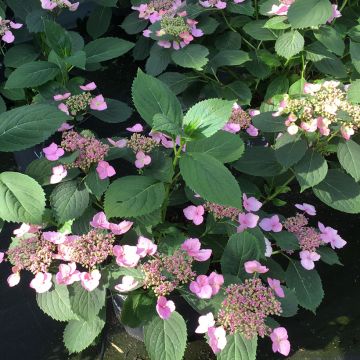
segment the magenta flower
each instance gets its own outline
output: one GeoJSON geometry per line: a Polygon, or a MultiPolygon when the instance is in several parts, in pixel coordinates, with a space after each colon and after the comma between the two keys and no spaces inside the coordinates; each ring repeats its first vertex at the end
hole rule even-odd
{"type": "Polygon", "coordinates": [[[44,273],[40,272],[35,275],[34,279],[30,282],[30,287],[34,289],[37,293],[44,293],[48,291],[52,286],[52,275],[49,273],[44,273]]]}
{"type": "Polygon", "coordinates": [[[201,205],[197,206],[191,205],[183,209],[184,216],[189,220],[192,220],[195,225],[199,225],[204,222],[204,218],[203,216],[205,211],[203,206],[201,205]]]}
{"type": "Polygon", "coordinates": [[[106,161],[102,160],[98,163],[96,170],[100,179],[103,180],[109,177],[111,177],[115,175],[116,173],[115,169],[106,161]]]}
{"type": "Polygon", "coordinates": [[[201,316],[198,318],[198,322],[199,324],[195,331],[197,333],[201,334],[203,333],[207,333],[209,328],[215,326],[215,322],[213,314],[210,311],[208,314],[201,316]]]}
{"type": "Polygon", "coordinates": [[[137,247],[137,254],[142,258],[146,257],[148,255],[153,255],[156,253],[157,249],[157,245],[153,243],[150,239],[149,239],[145,237],[141,236],[138,238],[137,247]]]}
{"type": "Polygon", "coordinates": [[[95,83],[96,82],[92,82],[88,83],[89,84],[79,86],[81,90],[87,91],[91,91],[96,89],[97,87],[95,83]]]}
{"type": "Polygon", "coordinates": [[[53,167],[52,170],[52,174],[50,178],[50,182],[51,184],[55,184],[61,182],[63,178],[64,178],[67,176],[67,172],[66,168],[62,165],[58,165],[60,166],[53,167]]]}
{"type": "Polygon", "coordinates": [[[303,211],[307,214],[311,216],[315,216],[316,214],[316,210],[314,206],[310,204],[304,203],[302,204],[295,204],[295,207],[303,211]]]}
{"type": "Polygon", "coordinates": [[[66,239],[66,235],[64,233],[52,231],[47,231],[49,232],[43,232],[43,235],[44,239],[55,244],[60,244],[64,243],[66,239]]]}
{"type": "Polygon", "coordinates": [[[326,243],[330,243],[330,244],[333,249],[337,248],[341,248],[345,246],[347,243],[346,241],[342,239],[340,235],[338,235],[338,231],[334,229],[331,227],[326,227],[320,222],[318,222],[318,226],[321,233],[320,237],[322,241],[326,243]]]}
{"type": "Polygon", "coordinates": [[[138,250],[136,246],[124,245],[125,246],[115,245],[113,248],[113,252],[116,257],[116,261],[119,266],[124,267],[131,268],[136,267],[140,259],[140,255],[137,252],[138,250]]]}
{"type": "Polygon", "coordinates": [[[218,327],[211,327],[208,329],[209,343],[210,346],[213,352],[216,354],[225,348],[225,347],[227,343],[226,336],[226,332],[222,325],[218,327]]]}
{"type": "Polygon", "coordinates": [[[7,278],[7,282],[9,286],[9,287],[13,287],[19,284],[20,280],[20,273],[18,272],[13,272],[13,274],[12,274],[7,278]]]}
{"type": "Polygon", "coordinates": [[[264,231],[268,231],[279,232],[282,230],[282,225],[278,216],[279,215],[275,215],[270,218],[265,218],[260,221],[259,225],[264,231]]]}
{"type": "Polygon", "coordinates": [[[192,257],[197,261],[205,261],[209,259],[212,253],[212,249],[201,249],[200,251],[201,244],[198,238],[190,238],[185,240],[183,244],[181,245],[181,249],[187,252],[188,255],[192,257]]]}
{"type": "Polygon", "coordinates": [[[172,312],[175,311],[175,305],[173,301],[165,299],[167,298],[163,296],[160,296],[157,301],[156,310],[160,318],[166,320],[170,317],[172,312]]]}
{"type": "Polygon", "coordinates": [[[246,272],[250,274],[255,273],[256,273],[262,274],[267,272],[270,270],[265,266],[261,265],[258,261],[254,260],[250,261],[248,261],[244,263],[244,267],[246,272]]]}
{"type": "Polygon", "coordinates": [[[274,329],[270,335],[270,337],[272,341],[272,349],[274,353],[278,352],[283,355],[286,356],[289,354],[290,350],[290,343],[288,340],[288,335],[286,329],[283,327],[279,327],[274,329]]]}
{"type": "Polygon", "coordinates": [[[58,105],[58,109],[68,115],[70,115],[69,110],[67,105],[63,103],[61,103],[58,105]]]}
{"type": "Polygon", "coordinates": [[[64,151],[62,148],[58,147],[58,145],[54,143],[52,143],[47,147],[43,148],[43,152],[44,152],[46,158],[51,161],[57,161],[60,157],[64,155],[65,152],[64,151]]]}
{"type": "Polygon", "coordinates": [[[299,253],[301,261],[301,265],[307,270],[310,270],[314,269],[315,265],[314,262],[319,260],[321,256],[315,252],[311,252],[307,250],[304,250],[299,253]]]}
{"type": "Polygon", "coordinates": [[[149,165],[151,162],[151,158],[150,156],[145,154],[144,152],[140,151],[136,154],[136,158],[135,165],[138,169],[141,169],[147,165],[149,165]]]}
{"type": "Polygon", "coordinates": [[[251,124],[249,124],[248,129],[247,127],[246,131],[250,136],[254,137],[258,136],[259,132],[259,131],[256,127],[251,124]]]}
{"type": "Polygon", "coordinates": [[[56,275],[56,280],[58,284],[70,285],[77,281],[80,281],[80,273],[77,269],[76,271],[76,266],[75,262],[72,262],[68,264],[60,264],[58,273],[56,275]]]}
{"type": "Polygon", "coordinates": [[[101,277],[100,271],[96,269],[89,272],[82,272],[80,275],[81,284],[84,289],[90,292],[92,291],[99,286],[100,281],[101,277]]]}
{"type": "Polygon", "coordinates": [[[127,275],[126,275],[122,277],[121,283],[117,284],[114,288],[116,288],[114,289],[121,293],[125,292],[129,292],[135,289],[139,286],[139,282],[135,280],[135,278],[131,276],[127,275]]]}
{"type": "Polygon", "coordinates": [[[142,125],[138,123],[136,124],[131,127],[126,128],[127,131],[135,133],[143,132],[144,130],[142,125]]]}
{"type": "Polygon", "coordinates": [[[91,226],[95,228],[102,229],[109,229],[109,227],[110,223],[108,221],[104,212],[100,212],[94,215],[92,220],[90,223],[91,226]]]}
{"type": "Polygon", "coordinates": [[[261,208],[262,204],[262,203],[258,201],[255,197],[249,197],[249,199],[245,193],[243,193],[243,205],[245,209],[249,212],[253,211],[255,212],[259,210],[261,208]]]}
{"type": "Polygon", "coordinates": [[[274,290],[275,293],[278,297],[283,298],[285,297],[284,291],[281,286],[280,281],[276,279],[267,278],[267,282],[268,282],[270,288],[274,290]]]}
{"type": "Polygon", "coordinates": [[[124,220],[118,224],[112,223],[109,224],[109,228],[111,232],[115,235],[120,235],[124,234],[130,230],[133,224],[133,222],[124,220]]]}
{"type": "Polygon", "coordinates": [[[212,272],[208,277],[208,282],[212,289],[212,296],[216,295],[220,290],[221,287],[224,283],[224,279],[223,275],[219,274],[215,273],[217,272],[212,272]]]}
{"type": "Polygon", "coordinates": [[[189,288],[192,293],[196,294],[196,296],[202,299],[210,299],[212,295],[212,288],[210,284],[209,285],[209,280],[207,276],[205,275],[200,275],[198,276],[197,276],[196,280],[191,282],[189,288]]]}
{"type": "Polygon", "coordinates": [[[53,96],[53,99],[56,101],[62,101],[68,99],[71,95],[71,93],[69,92],[67,93],[61,94],[57,94],[53,96]]]}
{"type": "Polygon", "coordinates": [[[104,97],[101,95],[99,95],[94,98],[91,99],[90,103],[90,107],[92,110],[101,111],[106,110],[107,108],[107,102],[106,104],[104,97]]]}
{"type": "Polygon", "coordinates": [[[238,221],[240,225],[237,228],[237,232],[242,232],[248,228],[255,228],[257,225],[259,218],[259,216],[251,213],[239,213],[238,217],[238,221]]]}
{"type": "Polygon", "coordinates": [[[115,147],[119,148],[123,148],[126,147],[127,143],[127,140],[125,139],[121,139],[117,141],[112,140],[111,138],[107,138],[108,142],[115,147]]]}
{"type": "Polygon", "coordinates": [[[69,130],[73,128],[74,126],[69,124],[65,122],[66,123],[64,123],[59,127],[57,131],[60,132],[68,131],[69,130]]]}

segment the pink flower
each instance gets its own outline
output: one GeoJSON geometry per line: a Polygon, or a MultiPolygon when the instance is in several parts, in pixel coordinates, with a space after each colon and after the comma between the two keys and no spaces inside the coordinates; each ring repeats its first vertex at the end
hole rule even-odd
{"type": "Polygon", "coordinates": [[[148,255],[153,255],[156,253],[157,249],[157,245],[153,243],[150,239],[149,239],[145,237],[141,236],[138,238],[137,249],[137,254],[142,258],[146,257],[148,255]]]}
{"type": "Polygon", "coordinates": [[[213,352],[216,354],[225,348],[225,347],[227,343],[226,336],[226,332],[222,325],[218,327],[211,327],[208,329],[209,343],[210,346],[213,352]]]}
{"type": "Polygon", "coordinates": [[[338,5],[336,4],[332,4],[332,14],[327,21],[329,23],[330,23],[336,18],[338,18],[342,16],[341,12],[338,9],[338,5]]]}
{"type": "Polygon", "coordinates": [[[107,108],[107,102],[106,104],[104,97],[101,95],[99,95],[94,98],[91,99],[90,103],[90,107],[92,110],[101,111],[106,110],[107,108]]]}
{"type": "Polygon", "coordinates": [[[69,124],[65,122],[66,123],[64,123],[59,127],[57,131],[62,132],[67,131],[73,128],[74,126],[69,124]]]}
{"type": "Polygon", "coordinates": [[[275,215],[270,218],[265,218],[260,221],[259,225],[264,231],[268,231],[279,232],[282,230],[282,225],[278,216],[279,215],[275,215]]]}
{"type": "Polygon", "coordinates": [[[81,85],[80,88],[82,90],[87,91],[91,91],[96,89],[97,87],[95,83],[93,82],[91,82],[85,85],[81,85]]]}
{"type": "Polygon", "coordinates": [[[14,230],[13,233],[16,237],[20,237],[28,233],[35,233],[41,228],[40,226],[23,223],[22,224],[20,227],[20,228],[14,230]]]}
{"type": "Polygon", "coordinates": [[[58,109],[67,114],[68,115],[70,115],[69,112],[68,106],[66,104],[62,103],[61,102],[58,106],[58,109]]]}
{"type": "Polygon", "coordinates": [[[304,88],[303,90],[305,94],[313,94],[321,89],[321,84],[316,84],[306,83],[304,84],[304,88]]]}
{"type": "Polygon", "coordinates": [[[256,273],[262,274],[267,272],[270,270],[265,266],[261,265],[258,261],[254,260],[250,261],[248,261],[244,263],[244,267],[246,272],[250,274],[255,273],[256,273]]]}
{"type": "Polygon", "coordinates": [[[327,119],[322,117],[318,117],[317,120],[317,126],[320,132],[323,136],[329,136],[330,132],[330,130],[328,127],[331,123],[332,122],[327,119]]]}
{"type": "Polygon", "coordinates": [[[52,174],[50,178],[50,182],[51,184],[55,184],[61,182],[63,178],[65,178],[67,175],[67,171],[63,165],[58,165],[60,166],[53,167],[52,170],[52,174]]]}
{"type": "Polygon", "coordinates": [[[115,169],[106,161],[102,160],[98,163],[96,170],[100,179],[103,180],[109,177],[111,177],[115,175],[116,173],[115,169]]]}
{"type": "Polygon", "coordinates": [[[250,136],[254,137],[258,136],[259,132],[259,131],[256,127],[251,124],[250,124],[246,130],[246,131],[250,136]]]}
{"type": "Polygon", "coordinates": [[[195,225],[199,225],[204,222],[204,218],[203,216],[205,211],[203,206],[201,205],[197,206],[191,205],[183,209],[184,216],[189,220],[192,220],[195,225]]]}
{"type": "Polygon", "coordinates": [[[157,42],[157,43],[160,47],[167,48],[171,48],[171,43],[170,41],[162,40],[160,41],[157,42]]]}
{"type": "Polygon", "coordinates": [[[280,15],[287,15],[288,10],[290,6],[285,4],[281,4],[279,5],[273,4],[271,10],[267,13],[269,14],[280,15]]]}
{"type": "Polygon", "coordinates": [[[151,158],[150,156],[145,154],[144,152],[140,151],[136,154],[136,158],[135,165],[138,169],[141,169],[147,165],[149,165],[151,162],[151,158]]]}
{"type": "Polygon", "coordinates": [[[62,148],[58,147],[58,145],[54,143],[52,143],[47,147],[42,149],[44,153],[46,158],[51,161],[57,161],[60,157],[64,155],[65,152],[64,151],[62,148]]]}
{"type": "Polygon", "coordinates": [[[279,327],[274,329],[270,335],[270,337],[272,341],[272,349],[274,353],[278,352],[283,355],[286,356],[289,354],[290,350],[290,343],[288,340],[288,335],[286,329],[283,327],[279,327]]]}
{"type": "Polygon", "coordinates": [[[253,211],[255,212],[259,210],[261,208],[262,204],[262,203],[258,201],[255,197],[251,197],[247,198],[247,196],[244,192],[243,194],[243,205],[245,209],[249,212],[253,211]]]}
{"type": "Polygon", "coordinates": [[[102,229],[109,229],[109,227],[110,223],[108,221],[104,212],[100,212],[94,215],[92,220],[90,223],[91,226],[95,228],[102,229]]]}
{"type": "Polygon", "coordinates": [[[187,252],[188,255],[192,257],[197,261],[205,261],[209,259],[212,253],[212,249],[204,249],[200,250],[201,244],[198,238],[190,238],[185,240],[183,244],[181,245],[181,249],[187,252]]]}
{"type": "Polygon", "coordinates": [[[13,287],[19,284],[20,280],[20,273],[18,272],[14,272],[14,269],[12,274],[7,278],[7,282],[9,286],[9,287],[13,287]]]}
{"type": "Polygon", "coordinates": [[[49,273],[44,273],[40,272],[35,275],[34,279],[30,282],[30,287],[34,289],[38,293],[44,293],[48,291],[52,286],[52,275],[49,273]]]}
{"type": "Polygon", "coordinates": [[[215,322],[213,314],[210,311],[208,314],[201,316],[198,319],[199,326],[196,328],[195,332],[200,334],[205,333],[207,333],[209,328],[215,326],[215,322]]]}
{"type": "Polygon", "coordinates": [[[4,259],[5,253],[4,252],[0,252],[0,263],[2,263],[4,259]]]}
{"type": "Polygon", "coordinates": [[[84,289],[90,292],[92,291],[99,286],[100,281],[101,277],[100,271],[96,269],[89,272],[82,272],[80,275],[81,284],[84,289]]]}
{"type": "Polygon", "coordinates": [[[284,291],[281,286],[280,283],[280,281],[276,279],[267,278],[267,282],[268,282],[270,288],[274,290],[274,291],[278,297],[283,298],[285,297],[284,291]]]}
{"type": "Polygon", "coordinates": [[[52,231],[47,231],[49,232],[43,232],[43,236],[45,240],[49,241],[55,244],[60,244],[64,243],[66,239],[66,235],[64,233],[52,231]]]}
{"type": "Polygon", "coordinates": [[[220,289],[224,282],[224,278],[223,275],[219,274],[215,273],[217,272],[212,272],[208,277],[208,282],[212,289],[212,296],[216,295],[220,290],[220,289]]]}
{"type": "Polygon", "coordinates": [[[344,126],[341,126],[340,130],[341,134],[345,140],[349,140],[351,136],[355,133],[353,128],[348,126],[342,125],[344,126]]]}
{"type": "Polygon", "coordinates": [[[131,268],[136,267],[140,259],[140,255],[137,253],[138,249],[136,246],[124,245],[125,246],[115,245],[113,248],[113,252],[116,257],[116,261],[119,266],[131,268]]]}
{"type": "Polygon", "coordinates": [[[11,21],[10,22],[10,27],[14,29],[19,29],[23,27],[23,24],[19,23],[15,23],[11,21]]]}
{"type": "Polygon", "coordinates": [[[311,216],[315,216],[316,214],[316,210],[314,206],[310,204],[304,203],[302,204],[295,204],[295,207],[303,211],[307,214],[311,216]]]}
{"type": "Polygon", "coordinates": [[[320,222],[318,222],[318,226],[321,233],[320,237],[322,241],[326,243],[330,243],[330,244],[333,249],[337,248],[341,248],[345,246],[347,243],[346,241],[342,239],[337,230],[336,230],[331,227],[326,227],[320,222]]]}
{"type": "Polygon", "coordinates": [[[207,276],[205,275],[200,275],[198,276],[197,276],[196,280],[191,282],[189,287],[191,292],[195,294],[196,294],[196,296],[202,299],[210,299],[213,291],[211,285],[209,284],[209,280],[207,276]]]}
{"type": "Polygon", "coordinates": [[[119,148],[123,148],[126,147],[127,143],[127,140],[125,139],[121,139],[117,141],[112,140],[111,138],[107,138],[108,142],[115,147],[119,148]]]}
{"type": "Polygon", "coordinates": [[[53,99],[56,101],[60,101],[68,99],[71,95],[71,93],[69,92],[67,93],[61,94],[57,94],[53,96],[53,99]]]}
{"type": "Polygon", "coordinates": [[[167,298],[163,296],[160,296],[157,301],[156,310],[160,318],[166,320],[170,317],[172,312],[175,311],[175,305],[173,301],[165,299],[167,298]]]}
{"type": "Polygon", "coordinates": [[[143,132],[144,130],[142,125],[138,123],[136,124],[131,127],[126,128],[127,131],[135,133],[143,132]]]}
{"type": "Polygon", "coordinates": [[[121,283],[117,284],[114,288],[119,292],[124,293],[122,292],[127,292],[131,291],[135,289],[139,286],[139,282],[135,280],[135,278],[131,276],[126,275],[122,277],[121,283]]]}
{"type": "Polygon", "coordinates": [[[77,269],[76,271],[76,266],[75,262],[72,262],[68,264],[60,264],[58,273],[56,275],[56,280],[58,284],[70,285],[77,281],[80,281],[80,273],[77,269]]]}
{"type": "Polygon", "coordinates": [[[242,232],[248,228],[255,228],[259,219],[259,216],[251,213],[240,213],[238,216],[238,221],[240,225],[237,228],[237,232],[242,232]]]}
{"type": "Polygon", "coordinates": [[[150,37],[150,36],[152,32],[151,30],[147,29],[145,30],[143,30],[143,36],[146,37],[150,37]]]}
{"type": "Polygon", "coordinates": [[[314,269],[315,265],[314,262],[319,260],[320,259],[320,255],[315,252],[311,252],[307,250],[304,250],[299,253],[301,261],[301,265],[307,270],[311,270],[314,269]]]}
{"type": "Polygon", "coordinates": [[[57,3],[54,2],[49,0],[41,0],[41,4],[42,8],[46,10],[50,10],[50,11],[57,7],[58,6],[57,3]]]}
{"type": "Polygon", "coordinates": [[[226,123],[222,129],[223,130],[232,133],[236,133],[240,131],[241,129],[241,125],[235,123],[230,122],[226,123]]]}
{"type": "Polygon", "coordinates": [[[14,42],[15,38],[13,34],[10,30],[6,30],[4,33],[3,37],[2,35],[2,40],[6,43],[10,43],[14,42]]]}
{"type": "Polygon", "coordinates": [[[133,224],[133,222],[124,220],[118,224],[112,223],[109,224],[109,228],[111,232],[115,235],[120,235],[124,234],[130,230],[133,224]]]}

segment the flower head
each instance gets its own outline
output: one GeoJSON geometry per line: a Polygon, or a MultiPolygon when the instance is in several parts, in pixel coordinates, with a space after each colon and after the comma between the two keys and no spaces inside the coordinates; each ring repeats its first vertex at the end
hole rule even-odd
{"type": "Polygon", "coordinates": [[[244,267],[246,272],[250,274],[254,273],[258,273],[260,274],[268,272],[270,270],[265,266],[261,265],[258,261],[254,260],[250,261],[248,261],[244,263],[244,267]]]}
{"type": "Polygon", "coordinates": [[[330,244],[333,249],[337,248],[341,248],[345,246],[347,242],[341,238],[341,236],[337,233],[339,232],[331,227],[326,227],[320,222],[318,222],[318,227],[321,232],[320,236],[321,240],[325,243],[330,243],[330,244]]]}
{"type": "Polygon", "coordinates": [[[125,292],[129,292],[135,289],[139,286],[139,282],[135,280],[135,278],[131,276],[127,275],[126,275],[122,277],[122,281],[114,287],[115,289],[116,290],[121,293],[125,292]]]}
{"type": "Polygon", "coordinates": [[[243,205],[245,209],[249,212],[253,211],[254,212],[258,211],[261,208],[262,204],[262,203],[258,201],[255,197],[249,197],[249,199],[245,193],[243,193],[243,205]]]}
{"type": "Polygon", "coordinates": [[[68,264],[60,264],[58,273],[56,275],[56,280],[58,284],[61,284],[70,285],[77,281],[80,281],[80,273],[76,268],[76,263],[72,262],[68,264]]]}
{"type": "Polygon", "coordinates": [[[226,336],[226,332],[223,326],[215,327],[213,326],[208,329],[209,343],[210,346],[213,352],[216,354],[225,348],[225,347],[227,343],[226,336]]]}
{"type": "Polygon", "coordinates": [[[116,244],[113,248],[113,252],[116,257],[116,261],[119,266],[131,268],[136,267],[140,259],[140,255],[137,252],[138,250],[136,246],[125,245],[121,246],[116,244]]]}
{"type": "Polygon", "coordinates": [[[90,272],[82,272],[80,275],[80,279],[82,287],[86,290],[90,292],[92,291],[99,286],[100,281],[101,277],[101,272],[100,274],[99,270],[95,269],[90,272]]]}
{"type": "Polygon", "coordinates": [[[264,231],[268,231],[279,232],[282,230],[282,225],[280,222],[279,216],[277,215],[275,215],[270,218],[265,218],[260,221],[259,225],[264,231]]]}
{"type": "Polygon", "coordinates": [[[316,214],[316,210],[314,206],[310,204],[304,203],[302,204],[295,204],[295,207],[303,211],[307,214],[311,216],[315,216],[316,214]]]}
{"type": "Polygon", "coordinates": [[[98,229],[109,229],[109,227],[110,223],[108,221],[104,212],[100,212],[96,214],[95,214],[91,222],[90,223],[91,226],[98,229]]]}
{"type": "Polygon", "coordinates": [[[110,165],[107,161],[101,160],[98,164],[96,170],[100,179],[103,180],[110,177],[114,176],[116,173],[116,172],[113,166],[110,165]]]}
{"type": "Polygon", "coordinates": [[[133,222],[124,220],[124,221],[121,222],[117,224],[113,223],[110,223],[109,226],[109,230],[115,235],[120,235],[124,234],[130,230],[133,224],[133,222]]]}
{"type": "Polygon", "coordinates": [[[301,261],[301,265],[307,270],[310,270],[314,269],[315,265],[314,262],[320,260],[320,255],[315,252],[311,252],[307,250],[304,250],[299,253],[301,261]]]}
{"type": "Polygon", "coordinates": [[[161,319],[167,320],[171,315],[171,313],[175,311],[175,305],[173,301],[165,299],[167,298],[163,296],[160,296],[157,301],[156,310],[161,319]]]}
{"type": "Polygon", "coordinates": [[[188,220],[192,220],[195,225],[199,225],[204,222],[204,218],[203,216],[205,211],[203,206],[201,205],[198,206],[190,205],[183,210],[184,215],[188,220]]]}
{"type": "Polygon", "coordinates": [[[285,297],[284,291],[281,286],[280,283],[280,281],[276,279],[267,278],[267,282],[268,282],[270,288],[274,290],[274,291],[278,297],[283,298],[285,297]]]}
{"type": "Polygon", "coordinates": [[[137,123],[131,127],[126,128],[127,131],[134,133],[139,133],[144,131],[144,130],[143,126],[139,123],[137,123]]]}
{"type": "Polygon", "coordinates": [[[240,225],[237,228],[237,232],[242,232],[248,228],[255,228],[257,225],[259,218],[259,216],[251,213],[240,213],[238,216],[238,220],[240,225]]]}
{"type": "Polygon", "coordinates": [[[50,184],[55,184],[61,182],[67,175],[67,171],[63,165],[59,165],[52,168],[52,174],[50,178],[50,184]]]}
{"type": "Polygon", "coordinates": [[[181,249],[187,252],[188,255],[192,257],[197,261],[205,261],[209,259],[212,253],[212,249],[200,249],[201,245],[199,239],[195,238],[190,238],[185,240],[183,244],[181,245],[181,249]]]}
{"type": "Polygon", "coordinates": [[[155,244],[149,239],[142,236],[141,235],[138,239],[137,248],[137,254],[142,258],[146,257],[148,255],[153,255],[156,253],[157,249],[157,245],[155,244]]]}
{"type": "Polygon", "coordinates": [[[90,104],[90,109],[98,111],[102,111],[107,109],[107,104],[103,96],[101,95],[99,95],[94,98],[91,99],[90,104]]]}
{"type": "Polygon", "coordinates": [[[136,154],[135,166],[139,169],[141,169],[143,168],[151,163],[151,158],[150,156],[145,154],[144,152],[140,151],[136,154]]]}
{"type": "Polygon", "coordinates": [[[34,289],[38,293],[44,293],[48,291],[52,286],[52,275],[49,273],[44,273],[40,272],[35,275],[34,279],[30,282],[30,287],[34,289]]]}
{"type": "Polygon", "coordinates": [[[290,350],[290,343],[288,340],[288,335],[286,329],[282,327],[274,328],[270,335],[270,337],[272,341],[272,349],[274,353],[278,352],[283,355],[286,356],[289,354],[290,350]]]}
{"type": "Polygon", "coordinates": [[[92,82],[88,83],[89,84],[79,86],[81,90],[87,91],[91,91],[96,89],[97,87],[95,83],[93,82],[92,82]]]}
{"type": "Polygon", "coordinates": [[[44,152],[46,158],[51,161],[57,161],[60,157],[64,155],[64,150],[56,144],[55,143],[51,143],[48,147],[43,148],[43,152],[44,152]]]}

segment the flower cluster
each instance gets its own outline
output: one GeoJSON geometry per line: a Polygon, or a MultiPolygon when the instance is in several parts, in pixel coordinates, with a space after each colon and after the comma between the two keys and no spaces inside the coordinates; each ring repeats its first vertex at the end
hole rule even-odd
{"type": "Polygon", "coordinates": [[[10,43],[14,42],[15,38],[11,30],[12,29],[19,29],[24,25],[20,23],[16,23],[9,20],[3,19],[0,16],[0,36],[2,40],[6,43],[10,43]]]}
{"type": "Polygon", "coordinates": [[[71,11],[76,11],[80,3],[78,2],[72,3],[68,0],[41,0],[41,5],[43,9],[52,11],[53,10],[58,7],[59,8],[66,8],[71,11]]]}
{"type": "MultiPolygon", "coordinates": [[[[207,0],[203,1],[199,0],[199,4],[206,8],[212,8],[214,7],[218,9],[225,9],[227,6],[227,1],[225,0],[207,0]]],[[[246,0],[234,0],[235,5],[236,4],[244,2],[246,0]]]]}
{"type": "Polygon", "coordinates": [[[154,23],[161,20],[163,16],[173,16],[176,12],[182,5],[181,0],[174,0],[176,1],[168,0],[153,0],[148,3],[142,4],[138,6],[133,6],[132,9],[139,11],[139,18],[142,19],[148,20],[152,23],[154,23]]]}
{"type": "Polygon", "coordinates": [[[146,154],[146,153],[150,153],[154,148],[158,146],[158,144],[156,140],[151,137],[149,137],[142,135],[138,133],[134,133],[127,142],[127,147],[134,151],[135,154],[142,152],[146,154]]]}
{"type": "Polygon", "coordinates": [[[246,111],[241,108],[237,103],[234,103],[231,116],[229,120],[222,129],[232,133],[237,133],[241,130],[245,130],[251,136],[258,136],[258,129],[253,126],[251,122],[252,117],[258,115],[260,112],[257,110],[252,110],[246,111]]]}
{"type": "Polygon", "coordinates": [[[234,221],[238,218],[239,213],[242,212],[238,209],[233,207],[228,207],[214,203],[208,202],[207,201],[204,205],[206,211],[212,213],[216,221],[217,220],[221,220],[225,218],[229,218],[234,221]]]}

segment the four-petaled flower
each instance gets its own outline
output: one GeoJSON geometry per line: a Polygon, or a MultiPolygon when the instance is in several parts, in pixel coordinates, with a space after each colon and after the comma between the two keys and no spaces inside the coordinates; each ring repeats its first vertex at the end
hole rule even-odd
{"type": "Polygon", "coordinates": [[[283,327],[279,327],[274,329],[270,335],[270,337],[272,341],[272,349],[274,353],[278,352],[283,355],[286,356],[289,354],[290,350],[290,343],[288,339],[288,337],[287,330],[283,327]]]}
{"type": "Polygon", "coordinates": [[[203,216],[205,211],[203,206],[201,205],[196,206],[192,205],[191,205],[183,209],[184,216],[189,220],[192,220],[195,225],[199,225],[204,222],[204,218],[203,216]]]}
{"type": "Polygon", "coordinates": [[[173,301],[165,299],[167,298],[163,296],[160,296],[157,301],[156,310],[160,318],[166,320],[170,317],[172,312],[175,311],[175,305],[173,301]]]}

